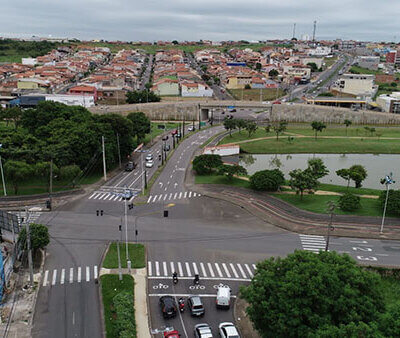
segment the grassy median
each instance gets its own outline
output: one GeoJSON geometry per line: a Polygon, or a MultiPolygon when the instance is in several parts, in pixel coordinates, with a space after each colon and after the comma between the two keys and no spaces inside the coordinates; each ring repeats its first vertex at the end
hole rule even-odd
{"type": "Polygon", "coordinates": [[[120,332],[125,329],[130,331],[132,337],[136,337],[135,309],[134,308],[134,280],[132,276],[128,275],[123,275],[122,281],[119,280],[119,275],[104,275],[100,277],[105,322],[106,332],[106,337],[109,338],[120,337],[120,332]],[[126,293],[124,294],[130,298],[125,299],[124,304],[121,303],[116,296],[122,293],[126,293]]]}
{"type": "MultiPolygon", "coordinates": [[[[128,243],[128,253],[131,263],[132,268],[145,268],[145,249],[144,245],[140,244],[136,244],[128,243]]],[[[117,246],[116,242],[110,243],[109,249],[106,255],[103,263],[103,267],[111,269],[112,268],[118,268],[118,257],[117,246]]],[[[127,268],[126,247],[125,243],[120,244],[121,268],[127,268]]]]}

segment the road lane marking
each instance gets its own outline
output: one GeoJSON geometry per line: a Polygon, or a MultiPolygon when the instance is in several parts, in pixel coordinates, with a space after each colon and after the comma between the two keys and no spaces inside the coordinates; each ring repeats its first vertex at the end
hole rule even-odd
{"type": "Polygon", "coordinates": [[[231,263],[229,264],[235,276],[235,278],[239,278],[239,277],[238,273],[237,273],[235,268],[233,264],[231,263]]]}
{"type": "Polygon", "coordinates": [[[170,266],[172,274],[174,272],[176,272],[174,265],[174,262],[170,262],[170,266]]]}
{"type": "Polygon", "coordinates": [[[197,193],[195,191],[193,194],[193,197],[196,197],[197,195],[197,193]]]}
{"type": "Polygon", "coordinates": [[[243,277],[243,278],[247,278],[247,277],[241,265],[239,264],[237,264],[237,268],[238,267],[240,272],[243,277]]]}
{"type": "Polygon", "coordinates": [[[176,194],[175,192],[173,200],[174,199],[175,200],[177,196],[177,192],[176,194]]]}
{"type": "Polygon", "coordinates": [[[212,277],[216,277],[215,276],[211,263],[207,263],[208,268],[212,277]]]}
{"type": "Polygon", "coordinates": [[[152,266],[151,261],[148,261],[148,272],[149,276],[152,276],[152,266]]]}
{"type": "Polygon", "coordinates": [[[219,263],[214,263],[215,266],[220,277],[223,277],[222,271],[221,270],[218,264],[219,263]]]}
{"type": "Polygon", "coordinates": [[[156,271],[156,275],[159,276],[160,276],[159,262],[157,260],[155,263],[156,271]]]}
{"type": "Polygon", "coordinates": [[[48,278],[49,272],[50,271],[46,270],[44,276],[43,282],[43,286],[46,286],[48,282],[48,278]]]}
{"type": "Polygon", "coordinates": [[[184,197],[185,199],[187,195],[187,192],[185,190],[184,197]]]}
{"type": "Polygon", "coordinates": [[[98,277],[98,268],[96,264],[94,267],[94,279],[97,279],[98,277]]]}
{"type": "Polygon", "coordinates": [[[182,276],[184,275],[182,266],[180,262],[176,263],[178,264],[179,275],[182,276]]]}
{"type": "Polygon", "coordinates": [[[147,203],[149,203],[153,196],[151,195],[150,195],[147,201],[147,203]]]}
{"type": "Polygon", "coordinates": [[[56,268],[53,272],[52,281],[52,285],[55,285],[57,276],[57,271],[56,268]]]}
{"type": "Polygon", "coordinates": [[[166,195],[165,193],[163,201],[164,200],[165,201],[168,195],[167,193],[166,195]]]}
{"type": "Polygon", "coordinates": [[[78,267],[78,273],[77,280],[79,284],[81,281],[81,267],[78,267]]]}
{"type": "Polygon", "coordinates": [[[192,192],[190,190],[188,197],[188,198],[192,198],[191,197],[192,192]]]}
{"type": "Polygon", "coordinates": [[[200,266],[204,277],[207,277],[206,271],[203,263],[200,263],[200,266]]]}
{"type": "Polygon", "coordinates": [[[253,269],[256,270],[256,265],[254,264],[252,264],[253,269]]]}
{"type": "Polygon", "coordinates": [[[164,276],[168,276],[167,264],[164,260],[163,265],[164,276]]]}
{"type": "Polygon", "coordinates": [[[182,195],[182,191],[181,193],[180,191],[178,199],[181,199],[182,195]]]}
{"type": "Polygon", "coordinates": [[[71,284],[73,281],[73,268],[70,268],[69,281],[71,284]]]}
{"type": "Polygon", "coordinates": [[[172,194],[171,192],[168,199],[170,200],[172,196],[172,194]]]}
{"type": "Polygon", "coordinates": [[[162,194],[160,194],[158,201],[160,201],[162,197],[162,194]]]}
{"type": "Polygon", "coordinates": [[[244,264],[251,278],[252,277],[254,276],[249,266],[247,265],[249,264],[244,264]]]}
{"type": "Polygon", "coordinates": [[[199,272],[199,270],[198,272],[197,266],[195,262],[192,263],[195,275],[197,274],[198,276],[199,272]]]}
{"type": "Polygon", "coordinates": [[[93,193],[89,198],[90,199],[92,199],[96,194],[97,193],[93,193]]]}
{"type": "Polygon", "coordinates": [[[153,201],[152,200],[153,204],[156,200],[158,196],[159,195],[155,195],[153,201]]]}
{"type": "Polygon", "coordinates": [[[64,284],[65,278],[65,269],[62,269],[61,272],[61,276],[60,283],[63,284],[64,284]]]}
{"type": "Polygon", "coordinates": [[[86,282],[89,282],[90,280],[90,270],[89,266],[86,266],[86,282]]]}
{"type": "Polygon", "coordinates": [[[189,264],[188,262],[185,262],[185,264],[188,276],[191,277],[192,276],[189,264]]]}

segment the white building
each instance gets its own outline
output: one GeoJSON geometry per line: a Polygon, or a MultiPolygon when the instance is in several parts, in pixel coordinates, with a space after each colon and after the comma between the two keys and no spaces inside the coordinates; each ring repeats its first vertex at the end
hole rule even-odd
{"type": "Polygon", "coordinates": [[[308,52],[309,55],[312,56],[326,56],[332,53],[331,47],[319,46],[314,49],[310,49],[308,52]]]}
{"type": "Polygon", "coordinates": [[[200,83],[188,82],[182,82],[181,85],[181,93],[182,97],[212,97],[213,93],[213,90],[204,84],[200,83]]]}
{"type": "Polygon", "coordinates": [[[49,95],[45,95],[45,101],[50,101],[57,102],[65,104],[69,106],[81,106],[87,108],[95,106],[95,103],[94,96],[86,95],[80,95],[58,94],[47,94],[49,95]]]}
{"type": "Polygon", "coordinates": [[[400,92],[393,92],[390,94],[383,94],[379,96],[376,100],[376,102],[381,109],[385,112],[390,113],[400,114],[400,92]]]}
{"type": "Polygon", "coordinates": [[[338,92],[342,94],[349,94],[354,96],[369,97],[374,96],[379,87],[375,85],[374,79],[375,81],[375,75],[369,74],[343,74],[334,84],[331,89],[338,92]]]}
{"type": "Polygon", "coordinates": [[[37,59],[35,58],[22,58],[22,63],[23,65],[34,66],[37,64],[37,59]]]}

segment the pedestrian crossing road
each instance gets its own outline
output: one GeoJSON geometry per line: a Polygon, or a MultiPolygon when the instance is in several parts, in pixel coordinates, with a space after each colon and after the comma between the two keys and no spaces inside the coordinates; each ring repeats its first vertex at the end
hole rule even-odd
{"type": "Polygon", "coordinates": [[[256,269],[256,264],[222,263],[184,262],[148,261],[147,269],[149,278],[171,278],[173,273],[175,270],[180,278],[189,277],[193,277],[196,273],[203,279],[226,279],[250,281],[253,276],[256,269]]]}
{"type": "Polygon", "coordinates": [[[147,201],[147,203],[154,203],[167,201],[188,199],[201,196],[201,194],[194,192],[190,191],[187,191],[183,192],[178,192],[168,193],[156,195],[150,195],[147,201]]]}
{"type": "Polygon", "coordinates": [[[304,235],[300,234],[299,236],[302,245],[302,249],[305,250],[315,252],[317,253],[321,250],[325,250],[326,246],[326,241],[324,236],[310,235],[304,235]]]}
{"type": "Polygon", "coordinates": [[[87,267],[68,268],[49,270],[45,271],[42,283],[43,287],[49,286],[53,286],[57,284],[63,285],[64,284],[80,283],[85,282],[89,282],[98,278],[98,269],[97,265],[92,267],[86,266],[87,267]]]}

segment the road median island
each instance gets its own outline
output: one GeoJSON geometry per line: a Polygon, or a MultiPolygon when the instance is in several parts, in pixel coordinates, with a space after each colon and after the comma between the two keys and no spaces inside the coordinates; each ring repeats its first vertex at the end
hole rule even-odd
{"type": "Polygon", "coordinates": [[[126,248],[125,244],[120,243],[121,270],[122,280],[119,280],[118,257],[117,245],[115,242],[110,244],[105,255],[100,273],[100,278],[101,290],[106,336],[107,338],[120,337],[150,337],[150,332],[148,322],[148,314],[146,280],[145,257],[145,247],[141,244],[128,243],[128,254],[132,264],[132,268],[127,270],[126,248]]]}

